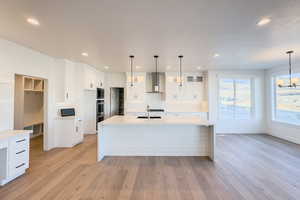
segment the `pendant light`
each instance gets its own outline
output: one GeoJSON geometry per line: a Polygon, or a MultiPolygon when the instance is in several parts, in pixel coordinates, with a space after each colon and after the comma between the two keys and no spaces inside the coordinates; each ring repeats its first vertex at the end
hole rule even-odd
{"type": "Polygon", "coordinates": [[[179,55],[178,57],[180,62],[180,71],[179,69],[180,77],[180,82],[179,87],[182,87],[183,85],[182,71],[182,63],[183,55],[179,55]]]}
{"type": "Polygon", "coordinates": [[[155,62],[156,68],[155,74],[156,72],[155,77],[156,75],[156,80],[155,84],[154,89],[155,92],[159,92],[159,81],[158,66],[158,60],[159,56],[158,55],[154,55],[155,62]]]}
{"type": "Polygon", "coordinates": [[[292,71],[291,56],[294,52],[295,51],[289,51],[285,52],[289,55],[289,83],[288,85],[284,85],[283,86],[284,82],[283,80],[279,80],[278,83],[278,87],[283,88],[283,87],[288,88],[295,88],[299,86],[300,86],[300,85],[296,84],[299,82],[299,78],[294,78],[293,80],[292,75],[292,71]]]}
{"type": "Polygon", "coordinates": [[[130,86],[133,87],[133,63],[134,55],[131,55],[129,56],[130,60],[131,74],[131,82],[130,86]]]}

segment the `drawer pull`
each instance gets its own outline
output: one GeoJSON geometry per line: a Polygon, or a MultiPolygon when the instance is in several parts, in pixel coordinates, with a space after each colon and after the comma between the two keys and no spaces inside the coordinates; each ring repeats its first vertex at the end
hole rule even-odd
{"type": "Polygon", "coordinates": [[[21,139],[23,140],[17,140],[16,143],[18,143],[26,141],[26,139],[21,139]]]}
{"type": "Polygon", "coordinates": [[[16,153],[16,154],[20,154],[26,151],[27,150],[23,150],[21,151],[16,153]]]}
{"type": "Polygon", "coordinates": [[[16,166],[16,168],[19,168],[25,165],[25,163],[21,163],[23,164],[16,166]]]}

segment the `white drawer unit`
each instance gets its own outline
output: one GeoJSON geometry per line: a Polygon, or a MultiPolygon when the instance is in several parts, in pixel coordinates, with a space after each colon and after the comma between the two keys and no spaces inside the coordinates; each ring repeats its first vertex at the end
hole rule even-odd
{"type": "Polygon", "coordinates": [[[27,168],[29,168],[29,148],[30,138],[29,136],[31,131],[8,131],[6,132],[0,132],[0,143],[7,144],[7,146],[0,147],[1,153],[1,157],[6,159],[1,160],[0,167],[0,185],[3,185],[21,175],[25,173],[27,168]]]}

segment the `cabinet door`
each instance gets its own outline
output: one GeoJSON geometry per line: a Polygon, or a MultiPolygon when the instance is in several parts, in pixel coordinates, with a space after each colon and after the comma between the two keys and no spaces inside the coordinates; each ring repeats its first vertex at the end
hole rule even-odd
{"type": "Polygon", "coordinates": [[[96,83],[97,88],[104,88],[104,73],[102,72],[97,72],[96,83]]]}
{"type": "Polygon", "coordinates": [[[97,75],[97,71],[88,66],[85,66],[84,73],[85,71],[84,75],[85,79],[85,89],[88,90],[95,90],[97,87],[97,80],[96,82],[97,75]]]}
{"type": "Polygon", "coordinates": [[[11,82],[5,81],[1,81],[0,79],[0,131],[4,130],[8,130],[13,128],[13,95],[13,85],[11,82]]]}
{"type": "Polygon", "coordinates": [[[70,62],[67,62],[65,68],[65,100],[66,102],[70,102],[74,101],[76,90],[76,72],[74,64],[70,62]]]}
{"type": "Polygon", "coordinates": [[[131,85],[130,78],[129,79],[127,75],[127,101],[132,102],[143,102],[145,98],[146,85],[145,84],[145,75],[143,74],[138,74],[138,76],[137,74],[134,82],[132,87],[131,85]]]}
{"type": "Polygon", "coordinates": [[[82,121],[83,120],[80,119],[76,120],[75,125],[74,140],[74,145],[75,145],[83,141],[83,132],[82,121]]]}

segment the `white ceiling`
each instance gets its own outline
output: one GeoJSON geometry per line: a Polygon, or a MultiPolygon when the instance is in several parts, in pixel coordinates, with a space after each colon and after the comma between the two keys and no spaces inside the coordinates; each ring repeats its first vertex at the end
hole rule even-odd
{"type": "Polygon", "coordinates": [[[294,0],[47,0],[0,0],[0,37],[13,41],[55,57],[65,58],[90,64],[101,69],[108,65],[110,71],[129,71],[128,57],[131,53],[135,55],[135,65],[141,66],[140,71],[154,71],[153,54],[160,54],[160,70],[164,71],[167,65],[172,66],[172,70],[178,70],[178,54],[184,54],[184,71],[194,71],[199,66],[206,68],[250,69],[267,68],[287,63],[287,57],[284,51],[292,49],[296,51],[296,55],[300,55],[300,0],[294,0]],[[269,17],[273,20],[269,25],[262,27],[255,26],[262,17],[269,17]],[[26,22],[27,17],[34,17],[40,21],[41,26],[35,27],[26,22]],[[89,57],[80,56],[82,52],[88,52],[89,57]],[[221,55],[217,58],[212,57],[216,53],[221,55]]]}

